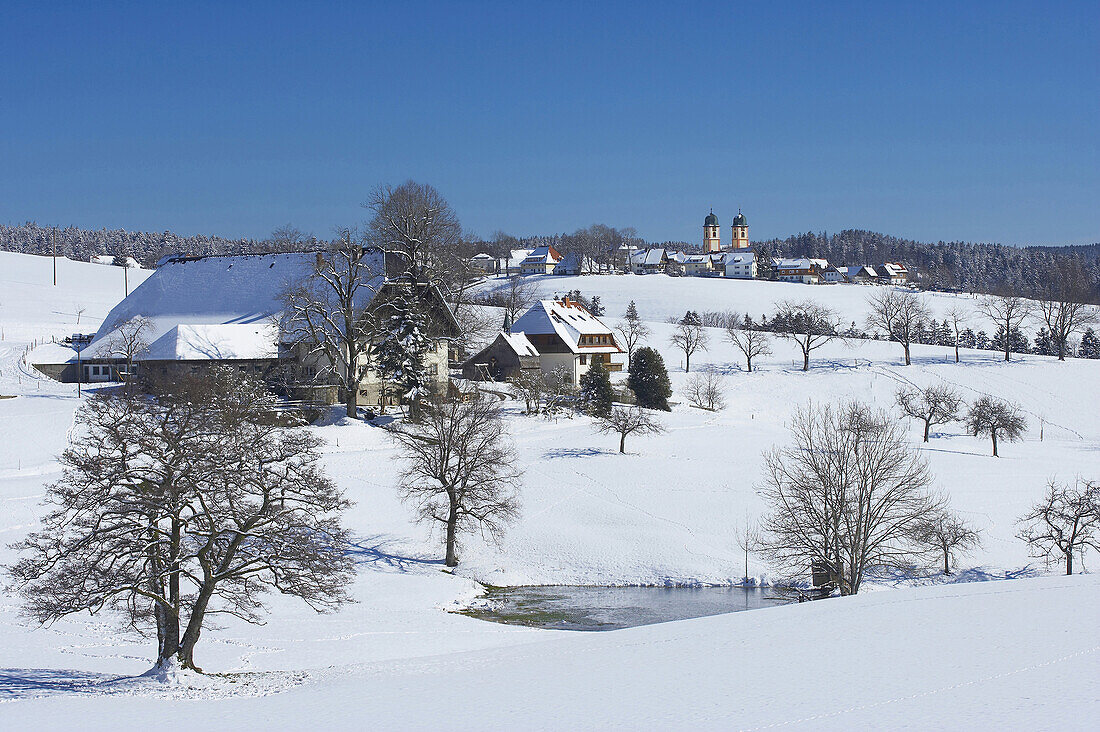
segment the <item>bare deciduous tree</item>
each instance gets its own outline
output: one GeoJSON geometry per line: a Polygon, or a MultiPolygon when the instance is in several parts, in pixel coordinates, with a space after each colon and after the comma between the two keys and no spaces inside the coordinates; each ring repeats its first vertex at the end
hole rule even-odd
{"type": "Polygon", "coordinates": [[[964,309],[956,306],[949,309],[946,313],[946,320],[949,324],[952,330],[956,364],[960,362],[960,342],[967,323],[970,317],[969,313],[964,309]]]}
{"type": "Polygon", "coordinates": [[[627,369],[629,370],[631,360],[636,349],[650,334],[650,330],[647,324],[641,319],[633,299],[629,304],[622,319],[618,322],[616,329],[623,337],[627,350],[627,369]]]}
{"type": "Polygon", "coordinates": [[[409,180],[396,187],[386,185],[375,188],[363,206],[372,212],[373,216],[368,226],[368,241],[386,254],[388,268],[393,267],[391,274],[408,278],[416,282],[436,284],[446,293],[450,293],[449,269],[446,265],[455,261],[445,256],[462,240],[462,231],[457,215],[441,194],[432,186],[409,180]]]}
{"type": "Polygon", "coordinates": [[[918,293],[888,287],[880,289],[869,298],[870,311],[866,319],[867,328],[881,330],[891,339],[901,344],[904,352],[905,365],[911,365],[910,347],[915,338],[916,333],[923,323],[931,319],[931,313],[918,293]]]}
{"type": "Polygon", "coordinates": [[[540,299],[540,294],[538,286],[535,281],[519,275],[514,275],[508,278],[506,287],[498,293],[497,301],[502,305],[505,311],[505,330],[510,330],[511,326],[517,319],[540,299]]]}
{"type": "Polygon", "coordinates": [[[921,420],[924,424],[923,441],[928,443],[931,426],[945,424],[957,419],[963,400],[954,389],[945,383],[931,385],[922,389],[899,389],[895,396],[896,402],[906,415],[921,420]]]}
{"type": "Polygon", "coordinates": [[[195,670],[194,649],[209,618],[222,614],[260,622],[264,593],[274,590],[301,598],[317,610],[330,609],[349,599],[344,590],[354,572],[346,552],[347,536],[338,519],[347,502],[323,473],[318,450],[321,441],[305,430],[278,427],[269,419],[274,397],[261,385],[232,368],[215,368],[207,378],[190,376],[168,383],[152,384],[152,400],[96,394],[77,417],[83,429],[61,459],[65,474],[46,491],[51,509],[40,529],[18,545],[26,555],[10,571],[31,618],[48,623],[75,612],[119,610],[133,629],[157,628],[159,667],[176,663],[195,670]]]}
{"type": "Polygon", "coordinates": [[[1062,262],[1048,276],[1037,310],[1047,328],[1059,360],[1065,360],[1070,337],[1097,323],[1100,317],[1095,306],[1087,304],[1090,294],[1090,283],[1087,274],[1078,262],[1062,262]]]}
{"type": "Polygon", "coordinates": [[[838,313],[831,308],[812,300],[797,301],[780,301],[771,322],[778,325],[776,332],[779,337],[796,342],[804,356],[803,371],[809,371],[810,353],[834,340],[844,340],[841,334],[843,322],[838,313]]]}
{"type": "Polygon", "coordinates": [[[288,223],[273,230],[267,242],[267,251],[284,253],[303,251],[306,247],[311,238],[306,235],[298,228],[288,223]]]}
{"type": "Polygon", "coordinates": [[[735,321],[728,324],[726,328],[726,338],[732,344],[746,357],[747,371],[753,372],[753,359],[771,354],[771,337],[768,332],[745,326],[738,316],[735,321]]]}
{"type": "Polygon", "coordinates": [[[614,406],[607,417],[601,418],[595,425],[595,429],[602,434],[616,434],[620,435],[619,452],[625,454],[625,440],[628,435],[660,434],[664,432],[664,427],[648,410],[636,406],[628,407],[614,406]]]}
{"type": "Polygon", "coordinates": [[[131,384],[134,374],[134,361],[136,357],[146,352],[150,345],[149,340],[153,333],[154,325],[150,319],[140,315],[132,318],[120,325],[109,338],[105,345],[103,356],[125,360],[125,380],[131,384]]]}
{"type": "Polygon", "coordinates": [[[690,311],[678,322],[676,332],[671,336],[670,341],[673,345],[683,352],[685,356],[685,372],[690,372],[690,358],[696,351],[706,351],[709,345],[709,334],[703,327],[697,315],[690,311]]]}
{"type": "Polygon", "coordinates": [[[997,295],[987,297],[980,301],[977,306],[978,311],[988,319],[1004,329],[1004,351],[1005,361],[1010,361],[1011,337],[1014,330],[1018,329],[1031,318],[1034,310],[1033,302],[1025,298],[1014,295],[997,295]]]}
{"type": "Polygon", "coordinates": [[[793,443],[765,454],[765,478],[761,493],[771,509],[763,521],[765,533],[760,548],[775,564],[800,574],[818,565],[826,567],[842,594],[857,594],[867,571],[883,568],[910,569],[923,550],[913,539],[913,529],[920,520],[939,507],[938,500],[927,491],[932,479],[924,458],[906,441],[900,421],[855,401],[837,408],[811,405],[797,411],[791,423],[793,443]]]}
{"type": "Polygon", "coordinates": [[[692,406],[709,411],[719,411],[725,408],[726,404],[723,389],[723,380],[721,374],[710,371],[695,374],[688,379],[685,385],[684,394],[692,406]]]}
{"type": "Polygon", "coordinates": [[[981,541],[979,532],[954,513],[946,509],[935,512],[918,522],[914,529],[914,537],[917,541],[934,549],[942,557],[944,575],[951,575],[952,556],[964,553],[980,545],[981,541]]]}
{"type": "Polygon", "coordinates": [[[425,411],[419,424],[408,424],[391,432],[400,447],[405,466],[401,474],[401,487],[405,500],[415,503],[421,520],[441,526],[444,535],[446,567],[458,565],[457,547],[460,534],[478,530],[489,536],[498,537],[506,525],[518,515],[518,500],[516,495],[521,477],[500,411],[495,400],[480,395],[467,401],[435,399],[425,411]]]}
{"type": "Polygon", "coordinates": [[[328,374],[338,382],[344,394],[347,417],[357,418],[360,385],[370,365],[370,351],[377,324],[370,314],[370,306],[381,285],[382,263],[372,252],[363,250],[359,243],[357,233],[350,228],[338,231],[338,241],[333,251],[317,254],[312,272],[301,281],[288,283],[280,295],[286,313],[279,324],[283,340],[306,356],[315,358],[327,365],[328,374]]]}
{"type": "Polygon", "coordinates": [[[970,406],[966,418],[967,430],[975,436],[988,435],[992,438],[992,456],[998,457],[998,440],[1002,438],[1011,442],[1020,440],[1027,427],[1026,419],[1020,414],[1017,406],[988,396],[982,396],[970,406]]]}
{"type": "Polygon", "coordinates": [[[1029,513],[1019,520],[1024,526],[1017,535],[1027,543],[1034,556],[1042,557],[1057,556],[1064,560],[1067,575],[1073,574],[1073,553],[1090,547],[1100,552],[1100,484],[1078,478],[1074,487],[1051,480],[1048,484],[1047,494],[1042,501],[1034,505],[1029,513]]]}

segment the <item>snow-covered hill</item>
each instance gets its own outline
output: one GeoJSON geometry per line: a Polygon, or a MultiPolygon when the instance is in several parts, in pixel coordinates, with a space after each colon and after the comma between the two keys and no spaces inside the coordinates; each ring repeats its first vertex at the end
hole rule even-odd
{"type": "MultiPolygon", "coordinates": [[[[0,589],[0,728],[105,728],[120,723],[162,728],[432,726],[507,728],[677,727],[756,728],[778,723],[806,728],[1044,726],[1083,728],[1097,715],[1097,633],[1092,622],[1100,586],[1093,578],[1045,578],[888,590],[881,584],[865,596],[601,634],[582,635],[499,626],[441,610],[478,592],[472,578],[499,584],[526,582],[639,583],[736,581],[744,571],[735,529],[763,509],[755,493],[764,449],[786,440],[785,424],[797,404],[857,397],[889,408],[898,385],[946,380],[968,398],[987,393],[1020,402],[1032,426],[1024,442],[1004,445],[1001,459],[989,457],[989,444],[950,424],[923,447],[938,486],[984,533],[984,545],[962,561],[965,580],[1047,573],[1015,537],[1015,521],[1051,477],[1100,477],[1100,362],[1026,356],[1006,365],[995,353],[970,351],[955,365],[942,348],[914,346],[914,366],[902,366],[900,346],[882,342],[836,343],[815,353],[810,373],[802,373],[793,346],[779,342],[753,375],[742,371],[738,354],[713,330],[710,350],[693,358],[692,368],[721,372],[728,408],[714,415],[679,403],[664,419],[666,435],[627,440],[628,455],[617,455],[615,439],[595,434],[587,417],[552,421],[520,415],[520,405],[507,402],[509,425],[525,473],[521,516],[499,545],[473,539],[462,550],[458,577],[441,572],[439,544],[397,498],[394,447],[382,430],[347,421],[314,429],[325,441],[325,466],[355,504],[346,519],[359,538],[355,604],[323,617],[288,599],[272,598],[269,624],[259,628],[231,619],[205,632],[196,656],[207,670],[238,672],[238,676],[170,686],[129,679],[149,667],[151,642],[124,634],[109,616],[76,616],[43,630],[19,617],[17,598],[0,589]]],[[[49,258],[2,256],[0,320],[17,337],[2,369],[0,409],[0,565],[15,558],[8,545],[35,527],[44,484],[60,475],[54,457],[65,447],[77,401],[73,390],[13,369],[30,339],[92,330],[122,295],[119,269],[76,263],[53,289],[49,258]],[[78,328],[68,311],[77,299],[88,308],[78,328]]],[[[690,309],[766,311],[780,298],[834,297],[854,321],[862,318],[867,289],[642,277],[588,277],[560,286],[600,295],[614,315],[632,298],[652,321],[690,309]]],[[[662,350],[678,391],[687,377],[668,341],[671,327],[655,321],[650,343],[662,350]]],[[[770,570],[754,557],[749,572],[765,578],[770,570]]]]}

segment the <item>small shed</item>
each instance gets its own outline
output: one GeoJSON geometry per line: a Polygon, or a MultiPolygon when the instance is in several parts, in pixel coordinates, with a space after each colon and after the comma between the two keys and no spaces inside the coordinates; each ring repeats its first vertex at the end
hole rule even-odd
{"type": "Polygon", "coordinates": [[[500,332],[490,345],[463,363],[462,368],[463,378],[482,381],[500,381],[511,377],[523,370],[539,371],[540,367],[540,355],[523,332],[511,333],[500,332]]]}

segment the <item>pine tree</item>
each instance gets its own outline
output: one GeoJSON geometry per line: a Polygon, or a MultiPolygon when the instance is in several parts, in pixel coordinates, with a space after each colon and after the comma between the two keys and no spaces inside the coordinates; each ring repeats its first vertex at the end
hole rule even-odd
{"type": "Polygon", "coordinates": [[[388,305],[389,313],[383,320],[384,327],[381,340],[375,350],[375,362],[383,381],[394,385],[395,391],[410,408],[410,415],[416,417],[419,401],[430,394],[430,380],[424,360],[433,344],[425,333],[424,318],[413,303],[399,298],[388,305]]]}
{"type": "Polygon", "coordinates": [[[628,383],[629,388],[634,392],[638,405],[645,408],[671,411],[668,400],[672,393],[669,377],[662,357],[654,348],[642,347],[635,352],[628,383]]]}
{"type": "Polygon", "coordinates": [[[1082,337],[1078,350],[1078,357],[1089,359],[1100,359],[1100,338],[1098,338],[1092,327],[1086,329],[1082,337]]]}
{"type": "Polygon", "coordinates": [[[610,414],[614,395],[608,372],[600,362],[595,362],[580,378],[580,391],[581,401],[586,411],[590,414],[597,417],[605,417],[610,414]]]}
{"type": "Polygon", "coordinates": [[[1049,332],[1044,326],[1038,332],[1034,341],[1034,348],[1033,352],[1040,355],[1051,356],[1057,355],[1057,351],[1049,332]]]}
{"type": "Polygon", "coordinates": [[[600,301],[599,296],[595,295],[590,300],[588,309],[592,315],[598,317],[604,314],[605,310],[600,301]]]}
{"type": "MultiPolygon", "coordinates": [[[[1027,338],[1019,329],[1014,327],[1011,331],[1008,337],[1008,350],[1013,353],[1026,354],[1030,352],[1030,347],[1027,338]]],[[[993,350],[1005,351],[1005,330],[1003,326],[999,326],[988,347],[993,350]]]]}

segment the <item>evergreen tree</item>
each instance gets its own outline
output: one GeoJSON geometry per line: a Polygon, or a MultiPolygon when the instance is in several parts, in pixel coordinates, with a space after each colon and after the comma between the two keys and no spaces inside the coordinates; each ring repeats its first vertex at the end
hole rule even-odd
{"type": "Polygon", "coordinates": [[[1040,355],[1050,356],[1057,355],[1057,351],[1049,332],[1044,326],[1038,332],[1035,338],[1033,352],[1040,355]]]}
{"type": "Polygon", "coordinates": [[[1098,338],[1092,327],[1086,329],[1082,337],[1078,350],[1078,357],[1089,359],[1100,359],[1100,338],[1098,338]]]}
{"type": "Polygon", "coordinates": [[[960,347],[967,348],[975,348],[977,340],[976,336],[973,330],[967,327],[960,335],[960,347]]]}
{"type": "Polygon", "coordinates": [[[596,362],[580,378],[580,391],[581,401],[585,410],[590,414],[597,417],[605,417],[610,414],[614,395],[608,372],[601,362],[596,362]]]}
{"type": "MultiPolygon", "coordinates": [[[[1008,338],[1008,351],[1021,354],[1025,354],[1030,352],[1029,344],[1026,336],[1017,328],[1012,328],[1008,338]]],[[[1003,326],[999,326],[988,347],[993,350],[1005,351],[1005,330],[1003,326]]]]}
{"type": "Polygon", "coordinates": [[[654,348],[642,347],[635,352],[631,370],[628,381],[628,385],[634,393],[638,404],[644,408],[671,411],[668,400],[672,393],[669,377],[662,357],[654,348]]]}
{"type": "Polygon", "coordinates": [[[990,350],[990,342],[987,335],[984,331],[980,331],[975,335],[974,342],[974,348],[982,350],[990,350]]]}
{"type": "Polygon", "coordinates": [[[382,337],[375,350],[375,360],[381,379],[395,386],[395,391],[409,407],[411,416],[417,417],[419,401],[428,396],[430,391],[430,380],[424,360],[432,346],[431,339],[426,336],[424,318],[414,302],[403,299],[397,299],[387,305],[387,314],[382,319],[382,337]]]}
{"type": "Polygon", "coordinates": [[[604,315],[605,310],[601,303],[598,295],[594,295],[591,299],[588,308],[587,308],[591,314],[597,317],[604,315]]]}

